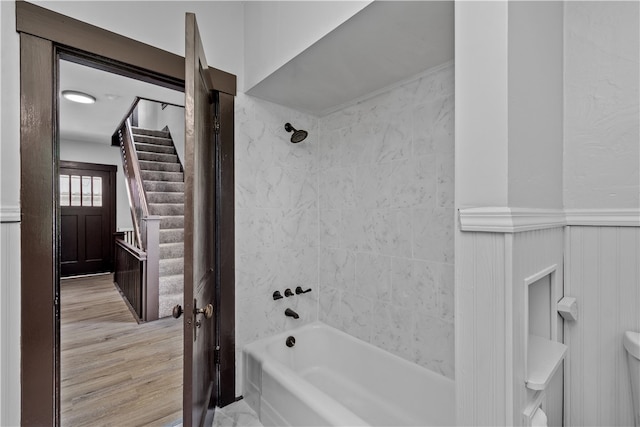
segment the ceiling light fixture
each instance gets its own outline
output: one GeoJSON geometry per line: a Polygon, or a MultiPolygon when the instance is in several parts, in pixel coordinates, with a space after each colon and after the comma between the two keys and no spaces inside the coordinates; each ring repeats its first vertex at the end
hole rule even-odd
{"type": "Polygon", "coordinates": [[[86,104],[92,104],[96,102],[96,98],[88,94],[82,92],[70,90],[62,90],[62,96],[66,99],[74,102],[86,104]]]}

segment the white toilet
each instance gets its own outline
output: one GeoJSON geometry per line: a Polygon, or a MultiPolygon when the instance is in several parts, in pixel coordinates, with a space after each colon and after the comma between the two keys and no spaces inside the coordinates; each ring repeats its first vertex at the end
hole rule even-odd
{"type": "Polygon", "coordinates": [[[640,333],[636,332],[626,331],[624,337],[624,347],[626,348],[628,355],[628,363],[631,381],[633,406],[635,423],[635,427],[640,427],[640,333]]]}

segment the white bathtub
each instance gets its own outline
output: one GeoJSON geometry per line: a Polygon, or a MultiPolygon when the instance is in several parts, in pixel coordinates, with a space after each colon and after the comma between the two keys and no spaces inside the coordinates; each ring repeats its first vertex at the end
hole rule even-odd
{"type": "Polygon", "coordinates": [[[316,322],[285,333],[248,344],[243,351],[244,374],[243,391],[245,400],[254,409],[265,426],[432,426],[455,425],[454,381],[414,364],[322,323],[316,322]],[[289,348],[284,344],[288,336],[295,336],[295,347],[289,348]]]}

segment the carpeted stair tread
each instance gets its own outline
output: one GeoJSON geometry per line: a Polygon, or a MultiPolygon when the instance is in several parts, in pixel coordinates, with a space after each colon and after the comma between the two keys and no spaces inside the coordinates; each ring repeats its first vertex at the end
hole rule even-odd
{"type": "Polygon", "coordinates": [[[184,274],[184,258],[171,258],[169,259],[160,259],[159,264],[159,273],[160,277],[164,276],[173,275],[184,274]]]}
{"type": "Polygon", "coordinates": [[[175,243],[179,242],[183,244],[184,242],[184,228],[169,228],[167,229],[160,229],[160,244],[167,243],[175,243]]]}
{"type": "Polygon", "coordinates": [[[173,147],[173,143],[171,138],[143,135],[134,135],[134,142],[137,143],[155,144],[158,145],[173,147]]]}
{"type": "Polygon", "coordinates": [[[160,243],[160,259],[184,258],[184,242],[177,242],[175,243],[160,243]]]}
{"type": "Polygon", "coordinates": [[[139,160],[140,169],[143,171],[155,171],[178,172],[183,172],[180,164],[175,162],[171,163],[167,162],[147,161],[139,160]]]}
{"type": "Polygon", "coordinates": [[[169,229],[184,228],[184,215],[179,215],[177,216],[165,216],[161,217],[160,224],[160,229],[169,229]]]}
{"type": "Polygon", "coordinates": [[[181,172],[175,172],[153,171],[141,171],[141,174],[144,181],[151,181],[174,182],[183,182],[184,178],[184,174],[181,172]]]}
{"type": "Polygon", "coordinates": [[[136,135],[145,135],[161,137],[168,138],[170,134],[168,131],[158,130],[153,130],[144,128],[136,127],[132,127],[131,129],[133,134],[136,135]]]}
{"type": "Polygon", "coordinates": [[[151,215],[168,216],[175,216],[184,215],[184,204],[182,203],[170,204],[167,203],[163,204],[149,204],[149,212],[151,215]]]}
{"type": "Polygon", "coordinates": [[[141,152],[150,152],[166,154],[176,154],[175,148],[172,146],[165,146],[153,144],[139,143],[135,143],[136,151],[141,152]]]}
{"type": "Polygon", "coordinates": [[[182,293],[184,289],[183,282],[184,278],[184,274],[176,274],[178,275],[161,276],[159,282],[159,295],[163,296],[178,293],[182,293]]]}
{"type": "Polygon", "coordinates": [[[184,193],[184,182],[157,181],[144,181],[143,185],[146,192],[179,192],[184,193]]]}
{"type": "Polygon", "coordinates": [[[146,191],[147,201],[150,203],[184,203],[184,192],[156,192],[146,191]]]}
{"type": "Polygon", "coordinates": [[[137,152],[138,160],[147,161],[156,161],[161,162],[174,163],[178,162],[178,158],[177,154],[168,154],[148,152],[144,151],[139,151],[141,152],[137,152]]]}

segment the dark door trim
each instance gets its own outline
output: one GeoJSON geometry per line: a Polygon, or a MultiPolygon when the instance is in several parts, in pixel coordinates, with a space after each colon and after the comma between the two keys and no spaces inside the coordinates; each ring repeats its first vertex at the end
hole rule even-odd
{"type": "Polygon", "coordinates": [[[59,166],[64,168],[75,169],[88,169],[97,170],[116,173],[118,167],[115,165],[100,164],[72,161],[59,160],[59,166]]]}
{"type": "Polygon", "coordinates": [[[115,242],[114,235],[116,231],[117,206],[116,179],[117,165],[111,165],[61,160],[59,162],[59,168],[97,171],[105,172],[109,174],[109,192],[108,196],[109,202],[109,211],[108,226],[110,231],[109,236],[103,236],[103,238],[108,237],[109,251],[108,271],[114,272],[115,242]]]}
{"type": "Polygon", "coordinates": [[[21,299],[21,425],[59,425],[59,274],[57,242],[59,221],[56,203],[58,188],[57,178],[58,162],[54,121],[57,98],[53,96],[55,87],[53,44],[49,41],[28,35],[20,34],[20,53],[21,129],[20,133],[21,159],[21,299]]]}
{"type": "MultiPolygon", "coordinates": [[[[60,344],[59,305],[59,243],[58,172],[59,154],[57,122],[58,112],[58,60],[63,54],[94,67],[100,67],[169,87],[184,89],[183,72],[176,71],[177,62],[184,71],[184,58],[180,57],[145,44],[22,1],[16,1],[16,24],[20,37],[20,92],[21,213],[21,425],[60,425],[59,376],[60,344]]],[[[223,405],[234,400],[235,395],[234,364],[235,351],[234,340],[234,274],[233,251],[220,263],[220,276],[227,279],[219,283],[221,301],[217,301],[217,311],[224,322],[220,333],[226,343],[220,350],[221,372],[232,382],[223,387],[218,401],[223,405]]],[[[212,86],[219,92],[235,95],[235,76],[218,70],[209,69],[212,86]]],[[[228,205],[217,220],[231,228],[223,234],[231,240],[221,246],[233,249],[233,210],[228,205]]],[[[233,146],[233,115],[221,115],[221,134],[225,135],[222,146],[233,146]]],[[[232,158],[220,161],[221,172],[225,177],[225,193],[233,195],[233,163],[232,158]]]]}
{"type": "MultiPolygon", "coordinates": [[[[18,32],[33,35],[74,50],[90,53],[99,57],[108,58],[121,64],[119,73],[135,74],[135,78],[157,84],[161,81],[173,88],[184,91],[184,57],[166,51],[52,11],[24,1],[16,1],[16,28],[18,32]]],[[[209,67],[210,88],[232,95],[236,95],[236,76],[221,70],[209,67]]]]}

